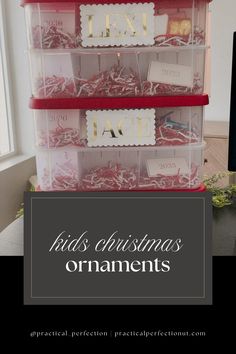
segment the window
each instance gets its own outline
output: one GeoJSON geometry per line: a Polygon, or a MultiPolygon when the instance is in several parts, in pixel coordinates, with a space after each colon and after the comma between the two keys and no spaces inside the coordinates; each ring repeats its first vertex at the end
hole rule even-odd
{"type": "Polygon", "coordinates": [[[4,9],[3,8],[3,2],[4,1],[0,0],[0,159],[4,158],[14,153],[15,149],[13,141],[13,136],[12,121],[10,100],[9,83],[9,77],[7,67],[6,39],[4,27],[4,20],[5,16],[3,14],[4,9]]]}

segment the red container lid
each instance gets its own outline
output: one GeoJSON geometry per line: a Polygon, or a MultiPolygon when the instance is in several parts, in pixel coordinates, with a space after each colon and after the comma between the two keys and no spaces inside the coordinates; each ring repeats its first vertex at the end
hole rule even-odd
{"type": "MultiPolygon", "coordinates": [[[[176,0],[175,0],[171,2],[171,0],[142,0],[144,1],[136,0],[96,0],[98,1],[92,0],[21,0],[21,6],[23,6],[27,4],[48,3],[71,3],[92,4],[107,4],[111,3],[113,4],[118,3],[116,4],[129,3],[136,3],[153,2],[158,1],[158,4],[162,3],[161,4],[166,7],[175,7],[175,4],[176,0]]],[[[193,0],[179,0],[178,5],[178,7],[189,7],[189,4],[193,3],[193,0]]],[[[201,0],[206,2],[210,2],[213,0],[201,0]]]]}
{"type": "Polygon", "coordinates": [[[29,107],[32,109],[40,110],[51,109],[130,109],[164,107],[171,107],[194,106],[201,106],[208,105],[209,101],[209,98],[207,94],[202,95],[186,96],[167,96],[133,97],[100,97],[61,98],[50,98],[40,99],[32,97],[30,100],[29,107]]]}
{"type": "MultiPolygon", "coordinates": [[[[201,184],[200,187],[193,189],[173,189],[153,190],[149,189],[151,190],[145,189],[146,190],[137,189],[129,190],[128,192],[157,192],[155,193],[164,192],[205,192],[206,190],[206,188],[204,184],[201,184]]],[[[39,185],[38,184],[35,191],[37,192],[41,192],[41,189],[39,185]]],[[[105,192],[116,192],[118,191],[116,190],[106,190],[105,192]]],[[[128,191],[126,190],[120,190],[117,192],[126,192],[128,191]]],[[[85,193],[90,193],[93,191],[82,191],[85,193]]],[[[104,192],[103,190],[98,190],[95,192],[104,192]]],[[[53,192],[52,190],[51,192],[53,192]]],[[[55,190],[54,192],[56,192],[55,190]]]]}

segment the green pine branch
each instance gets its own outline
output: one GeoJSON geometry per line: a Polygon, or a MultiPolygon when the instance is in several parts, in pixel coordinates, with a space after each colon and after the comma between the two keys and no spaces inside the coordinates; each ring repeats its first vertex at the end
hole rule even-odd
{"type": "Polygon", "coordinates": [[[221,172],[205,178],[203,182],[207,190],[208,191],[212,193],[212,203],[214,207],[218,208],[222,208],[226,206],[231,205],[233,202],[233,196],[236,195],[236,184],[229,185],[225,187],[222,187],[218,184],[226,177],[232,176],[235,173],[227,172],[221,172]]]}
{"type": "MultiPolygon", "coordinates": [[[[24,203],[21,203],[21,206],[19,210],[18,210],[15,218],[17,219],[22,216],[24,215],[24,203]]],[[[35,188],[32,184],[29,189],[30,192],[34,192],[35,190],[35,188]]]]}

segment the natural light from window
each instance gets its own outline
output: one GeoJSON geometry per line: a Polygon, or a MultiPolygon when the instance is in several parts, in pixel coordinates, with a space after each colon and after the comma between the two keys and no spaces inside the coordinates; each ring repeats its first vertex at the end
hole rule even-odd
{"type": "Polygon", "coordinates": [[[12,127],[10,114],[9,99],[8,80],[6,66],[6,57],[4,32],[3,23],[3,17],[2,13],[1,0],[0,3],[0,159],[7,156],[13,152],[14,148],[12,138],[12,127]]]}

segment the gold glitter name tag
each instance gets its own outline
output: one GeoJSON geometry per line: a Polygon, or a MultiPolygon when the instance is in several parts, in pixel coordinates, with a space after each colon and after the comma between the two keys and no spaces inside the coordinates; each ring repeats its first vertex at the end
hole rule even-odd
{"type": "Polygon", "coordinates": [[[131,145],[135,146],[148,145],[155,145],[155,109],[141,109],[139,110],[121,110],[87,111],[86,115],[87,117],[87,132],[88,146],[92,147],[103,146],[127,146],[131,145]]]}
{"type": "Polygon", "coordinates": [[[154,3],[139,3],[137,4],[128,4],[84,5],[80,5],[81,23],[81,27],[82,45],[85,47],[109,46],[154,45],[154,3]]]}

